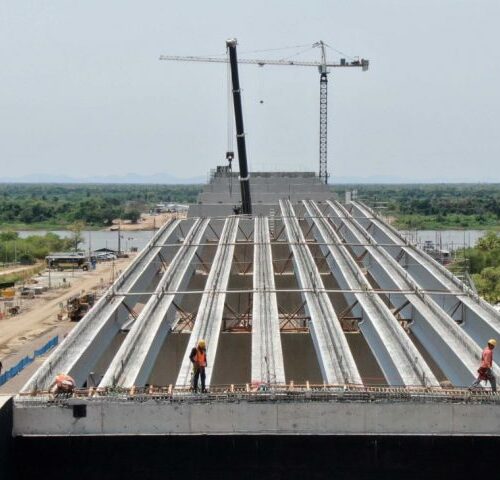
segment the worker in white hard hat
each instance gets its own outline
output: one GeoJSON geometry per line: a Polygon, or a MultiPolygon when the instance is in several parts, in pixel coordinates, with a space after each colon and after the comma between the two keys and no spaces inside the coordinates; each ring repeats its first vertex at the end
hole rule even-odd
{"type": "Polygon", "coordinates": [[[482,351],[481,364],[478,370],[478,377],[471,386],[470,390],[479,386],[481,381],[489,381],[491,388],[492,392],[496,392],[496,379],[493,373],[492,367],[493,365],[493,351],[496,345],[496,339],[488,340],[486,348],[482,351]]]}
{"type": "Polygon", "coordinates": [[[193,348],[191,352],[189,357],[193,365],[193,391],[196,392],[198,391],[198,380],[201,379],[201,388],[203,393],[207,392],[206,391],[205,384],[205,380],[206,376],[205,371],[207,365],[206,344],[205,340],[202,339],[198,341],[197,346],[193,348]]]}

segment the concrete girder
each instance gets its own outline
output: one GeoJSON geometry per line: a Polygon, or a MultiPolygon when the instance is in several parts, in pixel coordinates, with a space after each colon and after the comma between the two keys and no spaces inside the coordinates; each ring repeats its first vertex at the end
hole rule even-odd
{"type": "Polygon", "coordinates": [[[184,290],[194,269],[192,260],[205,233],[209,220],[196,219],[192,227],[186,236],[182,245],[166,270],[155,291],[141,312],[111,363],[99,386],[102,387],[119,386],[127,388],[134,386],[145,386],[150,375],[159,352],[175,320],[175,310],[173,306],[176,290],[184,290]]]}
{"type": "MultiPolygon", "coordinates": [[[[374,244],[363,247],[370,253],[370,265],[369,270],[382,289],[415,290],[415,295],[398,295],[397,298],[411,305],[413,321],[409,327],[452,383],[459,386],[465,386],[471,383],[477,374],[478,363],[481,353],[481,349],[429,295],[423,295],[418,287],[396,259],[391,256],[385,248],[376,246],[376,242],[360,223],[353,219],[349,212],[337,202],[328,202],[336,217],[346,225],[344,235],[350,234],[355,241],[362,243],[368,241],[374,244]]],[[[500,370],[495,366],[494,371],[500,374],[500,370]]]]}
{"type": "MultiPolygon", "coordinates": [[[[90,372],[108,347],[124,323],[128,320],[129,310],[125,307],[126,297],[122,295],[115,295],[117,291],[124,293],[138,291],[145,284],[150,284],[160,267],[151,268],[163,247],[154,246],[158,243],[166,243],[175,232],[181,220],[172,220],[160,229],[132,263],[128,266],[111,287],[69,334],[24,386],[21,391],[28,392],[40,389],[47,389],[58,372],[64,372],[72,376],[78,385],[82,385],[90,372]],[[149,278],[143,280],[144,275],[149,278]]],[[[127,303],[128,307],[133,307],[131,303],[127,303]]]]}
{"type": "Polygon", "coordinates": [[[299,285],[302,289],[314,290],[302,292],[302,296],[311,320],[311,334],[318,358],[319,364],[324,381],[330,384],[362,384],[361,378],[341,326],[328,295],[324,290],[324,286],[320,274],[309,249],[305,244],[305,239],[290,200],[280,200],[283,221],[285,224],[288,241],[293,254],[293,259],[299,285]]]}
{"type": "MultiPolygon", "coordinates": [[[[309,216],[307,220],[316,226],[316,238],[322,242],[321,249],[338,283],[343,289],[366,290],[366,293],[355,293],[351,295],[356,301],[363,313],[363,319],[358,325],[369,345],[387,381],[391,385],[422,386],[440,386],[438,381],[415,346],[408,337],[395,317],[379,296],[374,292],[359,266],[351,255],[346,246],[341,246],[341,238],[325,218],[314,201],[303,201],[309,216]]],[[[350,298],[349,303],[353,304],[350,298]]]]}
{"type": "Polygon", "coordinates": [[[206,340],[208,364],[206,370],[206,385],[210,386],[222,322],[227,286],[231,270],[236,238],[238,232],[239,220],[235,215],[226,219],[212,264],[201,300],[191,336],[184,356],[176,383],[177,386],[189,386],[191,382],[192,365],[189,356],[191,350],[201,338],[206,340]]]}
{"type": "Polygon", "coordinates": [[[252,312],[252,349],[251,378],[252,382],[262,382],[276,384],[282,384],[286,382],[280,331],[278,308],[275,287],[268,219],[264,217],[257,217],[254,221],[254,259],[253,286],[254,290],[252,312]]]}
{"type": "MultiPolygon", "coordinates": [[[[495,338],[500,339],[500,314],[494,310],[492,306],[481,299],[470,289],[443,266],[430,257],[427,253],[412,245],[398,247],[409,257],[407,271],[421,288],[444,290],[448,292],[456,292],[456,295],[433,295],[434,299],[447,311],[451,311],[459,301],[464,307],[463,313],[464,317],[460,327],[480,345],[485,345],[489,338],[495,338]]],[[[375,229],[384,236],[380,238],[392,243],[404,243],[404,239],[390,226],[378,219],[372,219],[375,229]]],[[[353,202],[353,205],[362,216],[374,216],[373,212],[366,206],[358,202],[353,202]]]]}

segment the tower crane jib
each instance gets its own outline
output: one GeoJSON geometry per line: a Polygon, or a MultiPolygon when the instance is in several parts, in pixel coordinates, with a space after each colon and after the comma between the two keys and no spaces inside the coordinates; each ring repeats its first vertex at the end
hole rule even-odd
{"type": "MultiPolygon", "coordinates": [[[[237,62],[241,64],[252,64],[260,66],[270,65],[279,66],[317,67],[320,75],[320,102],[319,117],[320,121],[319,136],[319,177],[324,183],[328,183],[328,179],[330,175],[328,172],[327,158],[328,94],[328,74],[331,68],[361,68],[363,72],[369,69],[369,60],[362,58],[355,58],[348,61],[342,57],[339,62],[331,62],[327,61],[326,50],[327,44],[322,41],[313,44],[312,47],[318,47],[321,51],[321,61],[311,61],[293,60],[285,59],[281,60],[269,59],[244,59],[238,58],[237,62]]],[[[213,63],[229,63],[229,58],[189,56],[180,56],[162,55],[159,60],[174,61],[198,62],[213,63]]]]}

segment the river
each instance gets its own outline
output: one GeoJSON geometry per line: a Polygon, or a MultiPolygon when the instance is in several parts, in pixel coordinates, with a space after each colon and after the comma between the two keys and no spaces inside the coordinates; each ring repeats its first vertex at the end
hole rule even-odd
{"type": "MultiPolygon", "coordinates": [[[[118,231],[81,231],[83,242],[79,244],[79,249],[84,251],[92,250],[103,248],[108,248],[114,250],[118,250],[118,231]]],[[[145,247],[156,231],[121,231],[121,251],[127,251],[134,247],[140,250],[145,247]]],[[[32,235],[44,235],[49,232],[45,230],[19,230],[18,233],[21,238],[25,238],[32,235]]],[[[58,235],[63,238],[71,237],[73,233],[67,230],[56,230],[50,232],[58,235]]]]}
{"type": "MultiPolygon", "coordinates": [[[[401,231],[401,233],[414,243],[422,244],[426,241],[430,240],[438,246],[451,251],[460,248],[474,246],[477,242],[487,231],[485,230],[443,230],[439,231],[433,230],[401,231]]],[[[118,250],[118,231],[82,231],[83,242],[79,245],[81,250],[85,251],[89,249],[89,243],[92,250],[103,248],[109,248],[114,250],[118,250]]],[[[155,233],[155,231],[121,231],[121,249],[127,251],[132,247],[136,247],[139,251],[145,246],[155,233]]],[[[45,235],[48,231],[40,230],[34,231],[18,230],[20,238],[24,238],[31,235],[45,235]]],[[[64,238],[72,236],[72,232],[65,230],[57,231],[50,231],[64,238]]]]}

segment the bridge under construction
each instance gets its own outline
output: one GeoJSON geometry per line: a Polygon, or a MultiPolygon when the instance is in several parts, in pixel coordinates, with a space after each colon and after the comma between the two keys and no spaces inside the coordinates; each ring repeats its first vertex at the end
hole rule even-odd
{"type": "MultiPolygon", "coordinates": [[[[14,402],[14,435],[22,435],[223,434],[436,435],[497,435],[500,430],[500,398],[488,389],[471,393],[466,388],[476,378],[482,349],[489,338],[500,338],[500,317],[491,306],[418,247],[411,244],[367,205],[358,201],[338,202],[313,175],[295,176],[283,173],[252,176],[252,193],[261,210],[253,215],[226,215],[232,198],[221,198],[223,181],[215,175],[186,219],[173,219],[157,232],[146,247],[20,391],[14,402]],[[208,359],[206,378],[208,394],[194,393],[191,388],[192,369],[188,354],[200,339],[206,339],[208,359]],[[70,396],[55,397],[47,392],[57,372],[65,372],[75,378],[78,389],[70,396]],[[310,183],[308,197],[284,194],[282,185],[310,183]]],[[[496,363],[493,368],[496,376],[500,371],[496,363]]]]}

